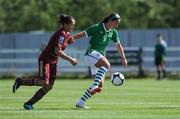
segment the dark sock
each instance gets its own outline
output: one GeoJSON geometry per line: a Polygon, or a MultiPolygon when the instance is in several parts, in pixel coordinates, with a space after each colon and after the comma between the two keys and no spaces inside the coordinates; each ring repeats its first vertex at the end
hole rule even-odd
{"type": "Polygon", "coordinates": [[[157,72],[157,78],[158,80],[161,79],[161,71],[159,69],[157,72]]]}
{"type": "Polygon", "coordinates": [[[163,78],[166,78],[166,71],[165,70],[161,71],[163,72],[163,78]]]}
{"type": "Polygon", "coordinates": [[[34,78],[30,79],[22,79],[21,81],[21,85],[26,86],[42,86],[40,84],[40,80],[36,79],[37,78],[34,78]]]}
{"type": "Polygon", "coordinates": [[[32,105],[39,101],[39,100],[45,96],[50,89],[45,89],[47,88],[43,87],[39,89],[32,98],[28,100],[25,104],[29,104],[32,105]]]}

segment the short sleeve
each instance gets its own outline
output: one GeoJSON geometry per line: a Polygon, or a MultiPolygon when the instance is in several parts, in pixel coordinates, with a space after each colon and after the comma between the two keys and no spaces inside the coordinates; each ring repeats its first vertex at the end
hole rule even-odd
{"type": "Polygon", "coordinates": [[[113,33],[112,39],[114,43],[119,43],[120,41],[119,36],[117,30],[115,30],[114,28],[113,33]]]}
{"type": "Polygon", "coordinates": [[[86,35],[89,37],[96,31],[97,24],[95,25],[94,25],[90,27],[85,30],[86,35]]]}

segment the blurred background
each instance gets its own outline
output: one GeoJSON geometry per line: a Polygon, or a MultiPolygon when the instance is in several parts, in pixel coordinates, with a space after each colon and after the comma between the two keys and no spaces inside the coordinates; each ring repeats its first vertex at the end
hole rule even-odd
{"type": "MultiPolygon", "coordinates": [[[[119,32],[120,39],[125,51],[135,52],[140,50],[140,56],[134,56],[135,63],[133,63],[126,69],[119,65],[113,64],[109,71],[109,75],[113,72],[118,71],[130,74],[134,74],[140,76],[156,75],[156,68],[154,64],[154,47],[156,43],[156,35],[161,32],[167,44],[166,66],[169,76],[175,75],[177,79],[180,79],[179,73],[180,71],[180,15],[180,0],[105,0],[30,0],[0,0],[0,77],[24,75],[30,74],[31,75],[36,74],[38,70],[38,61],[37,59],[41,51],[47,43],[53,32],[56,31],[59,26],[57,19],[58,14],[66,13],[75,17],[76,21],[76,25],[73,34],[101,21],[105,16],[114,11],[119,13],[122,19],[117,29],[119,32]]],[[[88,42],[87,38],[83,38],[68,47],[65,52],[70,55],[77,58],[79,62],[78,66],[73,67],[67,61],[61,60],[58,64],[58,75],[73,74],[82,74],[89,75],[89,70],[87,65],[84,61],[84,55],[88,42]]],[[[114,44],[112,43],[108,46],[107,51],[114,49],[114,44]]],[[[110,54],[109,58],[111,58],[110,54]]]]}

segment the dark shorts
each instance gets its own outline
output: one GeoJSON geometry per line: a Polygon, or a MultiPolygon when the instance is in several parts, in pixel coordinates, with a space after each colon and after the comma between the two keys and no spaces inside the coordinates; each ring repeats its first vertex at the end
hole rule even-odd
{"type": "Polygon", "coordinates": [[[155,60],[155,65],[159,65],[164,64],[164,60],[163,57],[156,57],[155,60]]]}
{"type": "Polygon", "coordinates": [[[48,63],[41,60],[37,61],[39,62],[39,78],[43,80],[45,80],[52,84],[54,84],[54,82],[56,78],[57,67],[57,63],[53,63],[52,65],[52,63],[48,63]]]}

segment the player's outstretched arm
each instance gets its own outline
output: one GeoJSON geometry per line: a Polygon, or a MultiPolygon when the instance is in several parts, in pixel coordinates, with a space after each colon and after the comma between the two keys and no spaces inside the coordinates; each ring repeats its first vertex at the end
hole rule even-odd
{"type": "Polygon", "coordinates": [[[119,44],[115,44],[115,45],[118,50],[120,57],[121,55],[122,61],[123,66],[127,67],[127,61],[125,55],[124,50],[121,44],[122,43],[117,43],[119,44]]]}
{"type": "Polygon", "coordinates": [[[69,56],[63,51],[62,52],[61,47],[56,47],[55,50],[56,55],[68,61],[74,66],[78,63],[76,59],[77,58],[73,58],[69,56]]]}
{"type": "Polygon", "coordinates": [[[82,32],[77,33],[71,36],[68,41],[70,42],[74,42],[75,40],[83,37],[86,36],[85,32],[82,31],[82,32]]]}

